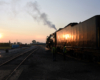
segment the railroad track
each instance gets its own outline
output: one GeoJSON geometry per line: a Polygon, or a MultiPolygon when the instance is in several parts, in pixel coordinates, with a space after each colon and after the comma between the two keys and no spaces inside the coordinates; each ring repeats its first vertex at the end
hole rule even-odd
{"type": "Polygon", "coordinates": [[[7,61],[3,62],[5,63],[0,64],[0,67],[6,64],[9,64],[13,59],[13,61],[17,59],[18,58],[22,57],[23,55],[25,56],[23,60],[9,73],[11,74],[7,74],[9,75],[3,80],[9,80],[9,79],[13,74],[14,73],[15,73],[17,69],[21,66],[23,62],[25,62],[26,59],[33,53],[38,50],[38,48],[34,48],[36,49],[29,50],[23,53],[21,53],[21,54],[16,56],[12,58],[7,61]],[[27,53],[29,54],[26,54],[27,53]],[[25,54],[26,55],[24,55],[24,54],[25,54]]]}
{"type": "Polygon", "coordinates": [[[22,56],[24,54],[33,50],[32,48],[31,50],[29,50],[20,54],[16,55],[16,56],[11,58],[8,60],[7,60],[4,62],[0,64],[0,67],[9,62],[17,58],[18,57],[22,56]]]}

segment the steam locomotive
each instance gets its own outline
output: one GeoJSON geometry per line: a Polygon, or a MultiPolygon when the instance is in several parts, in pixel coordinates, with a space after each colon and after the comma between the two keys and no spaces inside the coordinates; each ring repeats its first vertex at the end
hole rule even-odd
{"type": "Polygon", "coordinates": [[[51,49],[55,43],[57,50],[58,51],[62,51],[65,44],[66,46],[66,48],[68,52],[67,54],[73,56],[79,57],[80,58],[84,58],[96,61],[100,61],[100,15],[95,15],[97,16],[94,16],[82,22],[78,23],[74,22],[76,23],[71,23],[66,26],[63,28],[61,28],[55,32],[49,35],[49,37],[47,37],[46,43],[46,47],[51,49]]]}

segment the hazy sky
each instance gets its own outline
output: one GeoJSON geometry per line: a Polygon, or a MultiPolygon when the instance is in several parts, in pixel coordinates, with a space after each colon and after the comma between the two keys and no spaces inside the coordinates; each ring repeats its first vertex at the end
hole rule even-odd
{"type": "Polygon", "coordinates": [[[18,41],[24,43],[31,43],[32,40],[35,40],[41,42],[45,42],[47,36],[55,31],[55,26],[57,29],[62,28],[71,22],[81,22],[95,15],[100,15],[100,0],[0,0],[0,34],[3,36],[0,38],[0,42],[7,42],[10,40],[11,42],[15,42],[18,41]]]}

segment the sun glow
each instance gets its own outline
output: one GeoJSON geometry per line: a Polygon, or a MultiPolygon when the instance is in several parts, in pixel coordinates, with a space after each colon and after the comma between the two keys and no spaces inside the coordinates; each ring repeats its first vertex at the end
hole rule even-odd
{"type": "Polygon", "coordinates": [[[67,39],[71,37],[69,36],[71,35],[67,34],[65,35],[65,39],[67,39]]]}
{"type": "Polygon", "coordinates": [[[0,38],[2,38],[2,34],[0,34],[0,38]]]}

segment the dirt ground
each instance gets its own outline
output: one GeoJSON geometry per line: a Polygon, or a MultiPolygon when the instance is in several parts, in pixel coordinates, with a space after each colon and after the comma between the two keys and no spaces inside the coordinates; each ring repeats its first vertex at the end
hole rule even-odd
{"type": "Polygon", "coordinates": [[[31,56],[30,56],[29,60],[28,58],[29,63],[27,68],[23,69],[23,70],[18,79],[19,80],[100,80],[100,65],[95,64],[93,63],[85,62],[77,60],[67,57],[66,56],[66,61],[63,61],[63,56],[59,54],[57,55],[56,56],[57,61],[54,62],[52,56],[53,58],[51,51],[47,50],[44,46],[38,46],[41,48],[31,56]]]}

